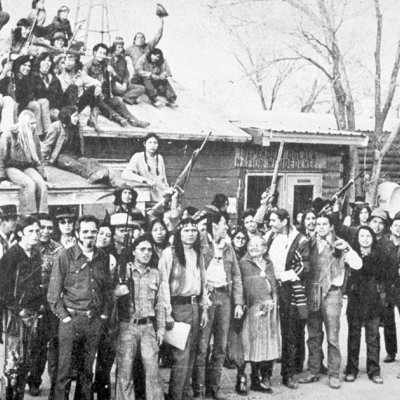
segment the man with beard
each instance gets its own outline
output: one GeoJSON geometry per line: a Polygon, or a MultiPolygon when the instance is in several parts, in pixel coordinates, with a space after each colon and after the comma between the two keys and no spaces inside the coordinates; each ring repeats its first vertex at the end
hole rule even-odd
{"type": "MultiPolygon", "coordinates": [[[[53,389],[53,379],[55,380],[56,357],[57,353],[54,341],[57,331],[58,321],[57,319],[46,304],[41,310],[41,317],[38,323],[38,328],[35,342],[31,353],[32,365],[27,381],[29,386],[29,391],[32,396],[38,396],[40,392],[40,386],[42,382],[42,376],[45,369],[46,362],[48,361],[48,372],[51,379],[53,389]],[[49,343],[48,354],[46,348],[49,343]]],[[[49,214],[39,214],[40,230],[40,241],[38,247],[42,256],[42,275],[41,288],[44,298],[45,298],[49,284],[53,260],[57,252],[62,249],[61,245],[52,239],[54,228],[54,223],[49,214]]]]}
{"type": "Polygon", "coordinates": [[[40,228],[38,220],[31,216],[22,217],[17,221],[16,232],[18,243],[11,247],[0,261],[0,272],[1,276],[0,285],[1,303],[5,313],[7,323],[5,327],[5,360],[4,373],[7,379],[5,400],[23,400],[27,376],[30,369],[32,345],[32,340],[35,334],[39,310],[44,306],[45,298],[41,289],[41,272],[42,258],[37,246],[39,242],[40,228]]]}
{"type": "Polygon", "coordinates": [[[60,399],[67,398],[71,378],[70,373],[72,357],[72,351],[75,343],[84,350],[79,360],[77,367],[81,385],[81,400],[92,400],[92,390],[93,366],[99,339],[103,329],[103,321],[107,319],[110,313],[111,303],[111,280],[108,255],[102,250],[95,247],[99,224],[97,218],[91,215],[85,215],[78,219],[76,232],[77,242],[73,247],[61,251],[54,260],[47,298],[52,310],[60,320],[58,333],[59,347],[58,372],[55,393],[55,398],[60,399]]]}
{"type": "Polygon", "coordinates": [[[213,206],[208,206],[207,229],[208,234],[202,244],[202,253],[204,257],[206,272],[206,286],[211,304],[208,310],[208,322],[199,333],[194,378],[194,387],[195,395],[201,398],[205,395],[213,399],[220,400],[225,399],[219,393],[219,389],[227,342],[231,313],[231,304],[235,306],[234,317],[238,319],[242,317],[243,292],[241,276],[235,253],[231,245],[226,242],[226,235],[227,227],[224,213],[213,206]],[[207,363],[207,353],[212,332],[214,336],[214,340],[211,357],[207,363]],[[216,209],[211,213],[210,207],[216,209]]]}

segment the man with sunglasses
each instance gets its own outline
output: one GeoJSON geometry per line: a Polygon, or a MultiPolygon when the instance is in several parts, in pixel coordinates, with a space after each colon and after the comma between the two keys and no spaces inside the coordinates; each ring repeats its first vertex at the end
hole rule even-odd
{"type": "Polygon", "coordinates": [[[74,235],[74,227],[76,220],[76,216],[72,209],[68,207],[60,207],[56,213],[56,217],[58,225],[59,230],[61,234],[59,242],[60,242],[62,246],[66,249],[71,247],[76,244],[76,239],[74,235]]]}
{"type": "Polygon", "coordinates": [[[64,399],[68,397],[71,375],[72,353],[75,342],[79,344],[79,349],[83,349],[82,354],[77,358],[78,382],[81,386],[80,393],[80,400],[92,400],[92,390],[93,366],[98,344],[103,328],[103,321],[107,319],[111,310],[111,280],[108,255],[101,249],[96,248],[95,244],[99,227],[99,220],[90,214],[79,218],[77,222],[76,236],[77,240],[74,246],[60,251],[54,260],[47,298],[52,310],[60,320],[58,333],[59,345],[58,371],[55,392],[55,399],[64,399]]]}
{"type": "MultiPolygon", "coordinates": [[[[52,382],[51,388],[54,389],[53,381],[55,378],[56,368],[57,348],[55,343],[57,332],[58,320],[51,311],[47,304],[40,310],[41,316],[38,321],[38,325],[36,339],[34,343],[31,355],[32,363],[32,367],[27,380],[29,387],[29,391],[32,396],[38,396],[40,393],[40,386],[42,382],[42,376],[45,369],[46,362],[48,361],[48,372],[52,382]],[[47,351],[47,344],[49,344],[48,351],[47,351]]],[[[44,297],[46,296],[51,274],[52,263],[56,253],[62,249],[61,245],[52,239],[54,228],[54,223],[50,215],[42,213],[38,217],[40,224],[40,241],[38,247],[42,256],[42,260],[41,289],[44,297]]]]}

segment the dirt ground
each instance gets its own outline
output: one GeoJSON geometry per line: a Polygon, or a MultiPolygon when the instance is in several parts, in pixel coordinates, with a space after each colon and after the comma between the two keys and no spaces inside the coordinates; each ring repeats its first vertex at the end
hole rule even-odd
{"type": "MultiPolygon", "coordinates": [[[[360,356],[360,372],[357,379],[354,383],[350,383],[342,382],[342,388],[338,390],[331,389],[328,385],[328,377],[322,376],[320,382],[304,385],[299,385],[299,389],[295,390],[291,390],[281,385],[280,374],[280,364],[275,364],[272,382],[274,392],[271,394],[262,394],[254,392],[250,392],[249,396],[240,396],[235,393],[234,388],[236,380],[236,372],[233,370],[224,369],[221,384],[221,391],[227,399],[231,400],[240,399],[265,399],[269,397],[284,400],[302,399],[313,400],[336,400],[339,398],[342,400],[377,400],[375,399],[387,400],[398,399],[400,396],[400,379],[395,378],[400,371],[400,353],[396,362],[389,364],[383,363],[383,359],[386,355],[383,337],[383,331],[381,330],[381,362],[382,376],[384,380],[383,385],[378,385],[369,380],[366,374],[366,352],[365,343],[362,342],[360,356]]],[[[347,324],[345,314],[345,304],[342,313],[341,335],[340,335],[342,354],[342,372],[344,369],[346,361],[347,337],[347,324]]],[[[30,396],[27,390],[25,394],[25,399],[33,399],[46,400],[49,392],[49,378],[46,371],[43,378],[42,390],[40,396],[35,398],[30,396]]],[[[165,369],[161,371],[165,382],[165,387],[167,391],[169,375],[169,370],[165,369]]],[[[2,347],[0,357],[0,365],[3,365],[4,352],[2,347]]],[[[398,327],[400,327],[400,321],[398,315],[396,315],[396,322],[398,327]]],[[[304,371],[303,374],[295,376],[298,378],[306,374],[304,371]]],[[[364,341],[364,335],[361,340],[364,341]]]]}

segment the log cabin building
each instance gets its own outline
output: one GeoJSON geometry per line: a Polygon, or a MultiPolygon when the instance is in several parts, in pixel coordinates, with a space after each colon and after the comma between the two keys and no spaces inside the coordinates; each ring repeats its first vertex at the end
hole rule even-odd
{"type": "MultiPolygon", "coordinates": [[[[211,104],[192,95],[175,84],[178,94],[179,107],[175,110],[165,107],[158,109],[144,102],[130,108],[139,119],[150,121],[151,125],[147,129],[133,128],[122,128],[102,117],[99,121],[105,132],[99,134],[86,126],[87,115],[82,116],[81,125],[84,130],[86,156],[97,158],[103,163],[113,168],[118,175],[125,167],[133,153],[142,150],[142,138],[149,132],[155,132],[161,139],[159,151],[164,156],[168,181],[172,184],[209,131],[213,132],[193,169],[185,192],[184,205],[192,205],[200,208],[211,201],[216,193],[225,193],[229,198],[229,211],[235,220],[245,208],[258,206],[261,194],[270,183],[279,144],[284,139],[285,145],[278,175],[279,206],[287,208],[292,214],[310,207],[312,199],[319,196],[328,197],[335,193],[343,184],[343,175],[346,168],[349,145],[364,148],[368,142],[367,134],[359,132],[338,131],[326,125],[326,119],[311,114],[296,114],[265,112],[258,116],[228,117],[211,104]]],[[[93,213],[99,217],[104,217],[104,208],[110,208],[113,196],[103,197],[114,190],[98,184],[88,184],[85,179],[71,173],[47,166],[50,209],[58,205],[65,204],[76,206],[80,213],[93,213]]],[[[18,204],[18,186],[0,189],[0,204],[18,204]]],[[[134,185],[139,194],[138,207],[144,209],[149,198],[149,187],[139,183],[134,185]]]]}

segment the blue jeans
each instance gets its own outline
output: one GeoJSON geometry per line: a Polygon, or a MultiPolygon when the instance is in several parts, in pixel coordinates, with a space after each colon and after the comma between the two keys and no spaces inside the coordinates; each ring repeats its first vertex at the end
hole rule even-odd
{"type": "Polygon", "coordinates": [[[324,324],[327,335],[328,349],[328,373],[329,377],[339,378],[341,360],[341,356],[339,344],[340,318],[342,306],[342,293],[341,289],[336,289],[328,292],[326,296],[321,301],[320,310],[310,313],[307,323],[308,329],[308,338],[307,342],[309,353],[309,369],[312,374],[318,375],[321,365],[321,354],[323,335],[322,324],[324,324]]]}
{"type": "Polygon", "coordinates": [[[365,329],[365,336],[367,351],[367,373],[370,378],[376,375],[380,375],[380,368],[379,364],[380,352],[380,335],[379,333],[380,317],[366,319],[364,320],[362,316],[354,315],[347,315],[348,325],[348,357],[346,369],[346,374],[354,374],[356,377],[358,373],[361,336],[361,330],[364,323],[365,329]]]}
{"type": "Polygon", "coordinates": [[[135,400],[135,386],[133,368],[137,353],[140,352],[142,362],[146,381],[146,399],[153,400],[164,400],[164,395],[162,381],[158,365],[158,354],[159,350],[156,338],[154,327],[152,323],[144,325],[137,325],[131,322],[120,322],[120,330],[117,348],[117,379],[116,400],[135,400]]]}
{"type": "Polygon", "coordinates": [[[79,359],[79,364],[77,367],[78,373],[81,383],[81,400],[92,400],[92,390],[93,366],[100,336],[101,337],[103,321],[98,317],[94,317],[90,318],[86,315],[79,315],[72,316],[72,321],[66,323],[60,322],[58,330],[59,344],[59,354],[58,371],[55,392],[55,398],[58,400],[63,400],[68,398],[69,390],[71,379],[70,371],[72,366],[72,356],[74,343],[78,342],[80,347],[83,351],[82,355],[79,359]]]}
{"type": "Polygon", "coordinates": [[[191,398],[192,396],[190,384],[195,360],[199,327],[199,308],[198,304],[186,304],[182,305],[172,305],[172,316],[175,321],[189,323],[191,327],[186,345],[184,351],[174,347],[171,348],[172,358],[172,363],[169,387],[169,397],[174,400],[179,400],[191,398]]]}
{"type": "Polygon", "coordinates": [[[204,388],[213,393],[217,393],[219,388],[222,370],[225,358],[230,321],[231,307],[231,299],[228,291],[219,292],[214,290],[209,297],[212,304],[208,310],[208,324],[199,331],[197,352],[194,373],[194,390],[196,394],[204,391],[204,388]],[[211,358],[207,361],[207,351],[210,342],[211,332],[214,336],[214,340],[211,358]]]}

